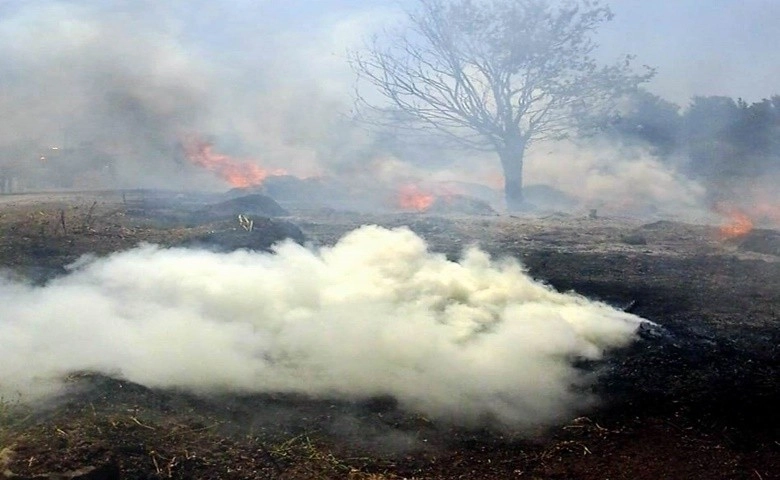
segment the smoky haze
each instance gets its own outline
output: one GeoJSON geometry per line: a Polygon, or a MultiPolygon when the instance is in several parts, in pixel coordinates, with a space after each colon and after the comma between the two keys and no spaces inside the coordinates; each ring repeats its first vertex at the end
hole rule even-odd
{"type": "Polygon", "coordinates": [[[630,343],[642,319],[571,293],[563,294],[531,279],[515,261],[497,261],[475,248],[465,251],[459,263],[429,251],[424,241],[409,230],[365,226],[344,236],[335,246],[314,252],[292,242],[280,245],[273,254],[242,251],[227,254],[146,246],[100,259],[82,259],[68,274],[40,287],[7,280],[0,284],[0,298],[6,306],[0,324],[0,388],[28,399],[58,392],[60,378],[74,371],[104,372],[149,386],[185,388],[197,392],[292,392],[321,397],[359,399],[391,394],[407,410],[469,426],[486,420],[516,429],[549,424],[586,407],[592,401],[585,388],[594,377],[572,366],[574,361],[600,359],[606,350],[630,343]]]}
{"type": "MultiPolygon", "coordinates": [[[[364,227],[318,253],[287,243],[272,254],[237,252],[229,254],[145,246],[102,259],[83,259],[69,274],[38,287],[5,278],[0,285],[4,309],[0,323],[0,371],[3,393],[23,392],[28,397],[58,393],[62,376],[74,371],[96,371],[155,387],[177,387],[199,392],[291,392],[322,397],[362,398],[392,394],[405,409],[467,425],[486,418],[518,428],[554,422],[590,404],[587,387],[593,379],[572,365],[579,359],[598,360],[609,349],[630,343],[641,319],[573,294],[560,294],[530,279],[516,263],[491,260],[474,248],[458,263],[427,251],[423,241],[408,231],[364,227]]],[[[467,191],[492,201],[500,197],[500,169],[495,157],[407,143],[403,136],[368,131],[349,120],[353,79],[345,53],[376,31],[404,20],[401,11],[382,2],[363,2],[359,8],[342,1],[210,2],[162,2],[37,1],[0,3],[0,166],[35,179],[42,188],[154,187],[221,190],[230,185],[186,160],[181,139],[195,137],[212,144],[217,153],[301,177],[336,177],[360,194],[426,180],[432,183],[470,182],[482,186],[467,191]]],[[[531,201],[561,209],[594,208],[611,213],[675,214],[709,208],[720,178],[698,160],[713,160],[711,152],[641,137],[647,133],[647,121],[624,124],[608,119],[609,135],[534,146],[527,159],[527,181],[531,201]]],[[[646,51],[632,29],[647,18],[641,8],[659,8],[654,2],[633,2],[634,9],[616,8],[618,29],[605,34],[607,55],[619,45],[660,70],[651,91],[681,103],[696,91],[670,88],[689,75],[646,51]]],[[[762,97],[772,94],[743,82],[728,84],[725,70],[704,93],[762,97]]],[[[702,50],[672,48],[679,64],[694,65],[702,50]]],[[[771,168],[744,174],[741,185],[757,183],[771,168]]],[[[760,190],[776,196],[776,182],[764,179],[760,190]]],[[[674,131],[677,116],[657,116],[674,131]]],[[[756,156],[761,165],[775,157],[756,156]]]]}
{"type": "Polygon", "coordinates": [[[107,167],[108,159],[113,159],[110,166],[125,184],[148,182],[162,172],[170,172],[176,136],[182,131],[195,127],[208,110],[209,76],[202,62],[194,62],[192,52],[185,49],[165,27],[150,21],[154,14],[143,15],[132,11],[107,11],[76,3],[35,3],[18,8],[0,22],[0,64],[8,74],[3,78],[2,110],[10,113],[0,132],[0,145],[31,163],[43,155],[57,167],[51,175],[64,174],[70,169],[107,167]],[[73,154],[57,165],[58,157],[75,150],[73,154]]]}
{"type": "MultiPolygon", "coordinates": [[[[105,186],[191,188],[224,188],[224,184],[187,164],[178,146],[183,136],[198,135],[216,143],[228,154],[304,174],[318,173],[316,151],[329,148],[325,137],[337,117],[336,110],[347,111],[348,80],[340,84],[345,91],[337,95],[325,76],[330,66],[312,46],[313,38],[299,40],[261,21],[235,30],[232,23],[212,24],[199,17],[213,10],[213,22],[235,22],[241,13],[225,14],[203,2],[138,2],[108,6],[101,2],[22,2],[6,7],[0,20],[0,66],[2,70],[0,106],[7,116],[0,129],[0,152],[3,162],[30,175],[41,169],[40,157],[45,157],[48,178],[41,183],[91,170],[110,170],[104,177],[105,186]],[[317,69],[321,76],[303,74],[309,66],[317,69]],[[251,27],[254,34],[250,42],[246,30],[251,27]]],[[[65,187],[85,187],[72,180],[65,187]]]]}
{"type": "MultiPolygon", "coordinates": [[[[497,158],[437,148],[415,148],[402,137],[368,132],[349,120],[354,79],[347,63],[347,49],[358,49],[371,34],[404,22],[403,10],[414,3],[325,1],[231,2],[230,8],[207,2],[105,2],[83,1],[7,1],[0,5],[0,105],[5,116],[0,128],[0,165],[33,180],[38,188],[161,187],[180,189],[229,189],[229,184],[187,162],[179,145],[183,136],[201,135],[220,153],[302,177],[338,177],[340,181],[364,186],[367,178],[385,182],[391,189],[419,178],[477,183],[495,190],[501,185],[497,158]]],[[[778,7],[760,1],[701,9],[700,2],[684,1],[661,5],[632,1],[614,2],[615,19],[599,34],[601,57],[612,60],[624,52],[637,54],[637,63],[658,66],[659,72],[647,89],[686,108],[693,95],[744,96],[750,103],[772,95],[776,73],[774,28],[756,28],[778,7]]],[[[692,155],[686,148],[675,151],[675,161],[663,161],[647,144],[617,145],[600,139],[575,145],[537,145],[529,152],[526,184],[550,187],[569,209],[630,205],[630,211],[666,214],[711,208],[713,192],[723,184],[693,173],[680,158],[692,155]]],[[[487,192],[482,198],[493,202],[500,194],[487,192]]],[[[544,207],[547,196],[530,197],[544,207]]]]}

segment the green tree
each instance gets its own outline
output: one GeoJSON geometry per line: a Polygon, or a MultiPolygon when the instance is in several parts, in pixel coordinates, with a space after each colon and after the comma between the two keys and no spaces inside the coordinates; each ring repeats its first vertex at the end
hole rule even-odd
{"type": "Polygon", "coordinates": [[[655,72],[648,67],[641,73],[633,72],[631,55],[612,65],[600,66],[593,55],[597,45],[592,38],[600,26],[613,18],[610,9],[596,0],[571,0],[560,2],[541,0],[418,0],[418,9],[410,13],[408,27],[375,37],[365,50],[352,55],[352,63],[359,80],[357,105],[364,118],[381,124],[404,125],[418,132],[431,132],[442,135],[463,146],[496,152],[503,168],[505,200],[510,211],[523,208],[523,164],[527,148],[534,140],[562,138],[584,119],[594,116],[603,118],[618,98],[652,77],[655,72]],[[372,101],[361,89],[366,82],[381,94],[372,101]]]}

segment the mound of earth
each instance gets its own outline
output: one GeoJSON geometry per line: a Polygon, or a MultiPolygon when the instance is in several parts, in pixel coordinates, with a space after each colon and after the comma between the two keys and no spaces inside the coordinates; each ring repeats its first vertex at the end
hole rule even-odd
{"type": "Polygon", "coordinates": [[[759,229],[752,231],[743,238],[739,243],[739,248],[745,250],[757,253],[780,256],[780,232],[772,230],[759,229]]]}
{"type": "Polygon", "coordinates": [[[497,215],[497,212],[485,201],[469,196],[456,194],[447,196],[437,197],[428,211],[429,213],[448,214],[481,215],[497,215]]]}
{"type": "Polygon", "coordinates": [[[682,223],[669,220],[659,220],[654,222],[653,222],[642,225],[638,230],[651,231],[661,231],[666,230],[677,229],[681,227],[685,227],[686,225],[682,223]]]}
{"type": "Polygon", "coordinates": [[[573,197],[560,190],[548,185],[538,184],[533,185],[524,186],[523,194],[527,203],[538,206],[543,209],[553,209],[570,210],[577,207],[578,201],[573,197]]]}
{"type": "Polygon", "coordinates": [[[236,215],[270,217],[287,216],[288,212],[283,208],[272,198],[268,196],[260,194],[250,194],[231,199],[221,202],[206,206],[199,213],[208,218],[238,216],[236,215]]]}
{"type": "Polygon", "coordinates": [[[239,227],[234,229],[214,231],[187,239],[183,246],[198,247],[204,247],[219,251],[231,251],[241,249],[264,251],[269,250],[271,246],[282,241],[289,239],[301,244],[305,242],[305,236],[299,227],[291,222],[265,217],[253,219],[251,230],[239,227]]]}

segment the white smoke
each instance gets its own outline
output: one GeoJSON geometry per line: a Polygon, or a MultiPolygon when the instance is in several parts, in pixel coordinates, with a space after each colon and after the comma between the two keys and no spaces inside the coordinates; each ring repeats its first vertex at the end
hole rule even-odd
{"type": "Polygon", "coordinates": [[[592,139],[586,142],[563,142],[539,144],[531,150],[527,163],[526,176],[527,184],[539,183],[554,186],[577,200],[585,207],[591,208],[598,207],[601,211],[613,213],[662,213],[668,215],[685,215],[695,216],[704,212],[706,190],[703,186],[679,173],[640,147],[617,147],[609,142],[592,139]]]}
{"type": "Polygon", "coordinates": [[[292,243],[280,244],[274,254],[242,251],[225,254],[185,249],[166,249],[148,245],[101,259],[83,259],[70,273],[39,287],[8,280],[0,285],[0,299],[4,306],[0,328],[0,391],[20,391],[28,397],[57,385],[57,380],[71,371],[99,371],[153,387],[180,387],[199,392],[289,392],[345,398],[393,395],[404,408],[432,417],[467,423],[488,419],[516,427],[548,424],[589,402],[582,390],[589,378],[571,365],[575,359],[599,359],[607,349],[629,343],[642,319],[574,294],[562,294],[530,278],[515,260],[495,261],[479,249],[470,248],[457,263],[429,251],[424,241],[409,230],[365,226],[346,235],[336,245],[316,252],[292,243]]]}

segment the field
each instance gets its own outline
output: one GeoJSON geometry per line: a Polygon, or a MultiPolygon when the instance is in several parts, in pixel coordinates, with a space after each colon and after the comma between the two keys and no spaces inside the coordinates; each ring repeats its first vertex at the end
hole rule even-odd
{"type": "Polygon", "coordinates": [[[165,246],[196,245],[265,248],[280,238],[301,233],[314,246],[331,245],[347,232],[361,225],[407,226],[426,240],[432,249],[455,259],[463,248],[475,243],[495,257],[509,256],[520,260],[534,277],[562,291],[570,290],[632,312],[658,325],[640,330],[640,339],[629,347],[612,353],[599,365],[583,365],[601,373],[592,388],[600,401],[554,427],[531,432],[492,427],[462,427],[404,411],[393,398],[331,399],[280,393],[200,395],[178,389],[155,389],[95,372],[72,372],[67,393],[45,404],[30,406],[21,398],[7,397],[0,404],[0,470],[10,479],[51,478],[106,479],[178,478],[219,479],[235,478],[464,479],[780,479],[780,326],[780,232],[760,228],[738,238],[724,239],[716,227],[669,220],[582,216],[562,214],[515,216],[430,215],[422,213],[365,214],[288,206],[289,214],[270,220],[254,214],[252,233],[239,223],[223,197],[144,191],[4,195],[0,197],[0,263],[9,278],[42,284],[67,272],[67,266],[85,254],[106,255],[146,242],[165,246]]]}

